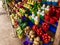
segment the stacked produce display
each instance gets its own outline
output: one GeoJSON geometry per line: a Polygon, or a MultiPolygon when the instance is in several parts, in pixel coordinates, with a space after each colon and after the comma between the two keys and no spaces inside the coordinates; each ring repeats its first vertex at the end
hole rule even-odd
{"type": "Polygon", "coordinates": [[[26,39],[23,43],[23,45],[52,45],[54,41],[55,37],[54,39],[56,31],[58,25],[58,21],[60,16],[60,7],[59,9],[60,2],[59,4],[58,0],[53,1],[49,0],[48,1],[46,0],[45,1],[43,0],[39,3],[37,1],[31,0],[27,0],[27,2],[26,3],[20,2],[19,2],[16,4],[14,6],[11,12],[13,13],[10,15],[10,16],[13,27],[16,28],[16,32],[19,39],[21,39],[25,38],[26,39]]]}

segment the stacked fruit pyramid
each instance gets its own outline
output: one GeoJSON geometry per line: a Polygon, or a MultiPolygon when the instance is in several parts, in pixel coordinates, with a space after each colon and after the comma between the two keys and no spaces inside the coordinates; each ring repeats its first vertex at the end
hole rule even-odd
{"type": "Polygon", "coordinates": [[[45,1],[41,0],[43,1],[39,3],[36,1],[32,0],[28,0],[26,4],[25,2],[24,5],[22,2],[18,2],[18,4],[15,4],[14,8],[12,10],[12,14],[10,16],[12,23],[13,27],[16,28],[16,32],[19,39],[21,39],[25,38],[26,39],[24,43],[23,41],[23,45],[52,45],[52,44],[54,40],[54,38],[58,24],[58,22],[60,15],[60,8],[58,7],[58,3],[56,0],[55,2],[51,1],[45,1]]]}

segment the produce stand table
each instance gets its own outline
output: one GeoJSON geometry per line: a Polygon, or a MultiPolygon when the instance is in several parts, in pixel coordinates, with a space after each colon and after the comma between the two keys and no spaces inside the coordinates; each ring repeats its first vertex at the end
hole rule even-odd
{"type": "Polygon", "coordinates": [[[30,44],[28,45],[58,45],[59,43],[60,38],[59,40],[60,37],[59,34],[60,34],[60,30],[59,32],[60,27],[59,26],[60,26],[60,22],[58,18],[59,18],[60,14],[59,16],[60,12],[59,13],[60,9],[60,5],[59,1],[53,2],[52,0],[52,2],[40,0],[39,1],[35,0],[36,1],[32,0],[24,0],[21,2],[15,3],[15,1],[14,0],[10,3],[8,3],[9,8],[8,6],[9,11],[7,12],[9,12],[12,23],[12,25],[15,29],[16,27],[17,32],[16,30],[16,33],[19,39],[21,39],[25,38],[26,39],[24,43],[22,44],[26,45],[30,44]],[[57,14],[57,18],[56,16],[57,14]],[[58,23],[59,21],[59,25],[58,23]],[[58,26],[58,29],[57,27],[58,26]]]}

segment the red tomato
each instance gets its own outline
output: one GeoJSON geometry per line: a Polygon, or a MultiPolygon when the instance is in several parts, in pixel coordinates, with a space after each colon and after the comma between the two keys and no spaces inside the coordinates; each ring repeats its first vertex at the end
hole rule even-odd
{"type": "Polygon", "coordinates": [[[48,24],[44,22],[42,25],[43,31],[47,32],[49,29],[49,25],[48,24]]]}
{"type": "Polygon", "coordinates": [[[49,14],[45,15],[45,20],[48,21],[50,20],[50,16],[48,15],[49,14]]]}
{"type": "Polygon", "coordinates": [[[55,19],[54,18],[50,18],[50,24],[54,24],[55,23],[55,19]]]}
{"type": "Polygon", "coordinates": [[[38,30],[36,31],[38,36],[42,36],[43,33],[41,27],[40,29],[36,29],[38,30]]]}
{"type": "Polygon", "coordinates": [[[35,25],[31,28],[35,31],[37,31],[38,27],[39,26],[35,25]]]}
{"type": "Polygon", "coordinates": [[[48,43],[50,42],[51,38],[47,33],[42,35],[43,42],[47,44],[48,43]]]}

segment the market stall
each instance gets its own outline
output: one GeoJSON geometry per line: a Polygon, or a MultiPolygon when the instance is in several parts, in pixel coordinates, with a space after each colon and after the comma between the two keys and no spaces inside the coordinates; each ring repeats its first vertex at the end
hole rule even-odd
{"type": "Polygon", "coordinates": [[[24,37],[25,41],[24,40],[23,45],[53,45],[53,44],[55,40],[55,35],[56,37],[55,33],[56,34],[58,30],[57,29],[58,24],[60,15],[60,2],[57,0],[51,0],[53,1],[49,0],[38,0],[40,1],[34,0],[24,0],[20,2],[21,1],[15,0],[10,3],[8,3],[8,4],[10,11],[10,16],[13,27],[16,29],[16,33],[19,39],[23,39],[24,37]]]}

